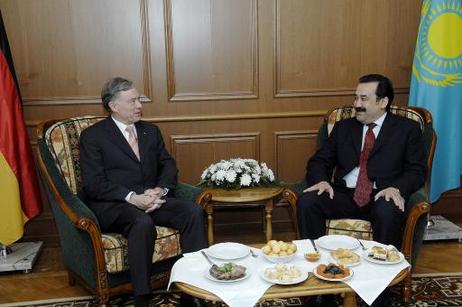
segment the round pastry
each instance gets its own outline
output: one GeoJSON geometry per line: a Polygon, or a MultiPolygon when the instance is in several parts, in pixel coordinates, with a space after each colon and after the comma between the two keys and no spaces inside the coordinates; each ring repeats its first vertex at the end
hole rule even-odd
{"type": "Polygon", "coordinates": [[[339,248],[331,252],[331,254],[332,258],[336,260],[339,264],[344,265],[349,265],[357,263],[360,261],[360,256],[354,252],[351,251],[347,249],[339,248]]]}

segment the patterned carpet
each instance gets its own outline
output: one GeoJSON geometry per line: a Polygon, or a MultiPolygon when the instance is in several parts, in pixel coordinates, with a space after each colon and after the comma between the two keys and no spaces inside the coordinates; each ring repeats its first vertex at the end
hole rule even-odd
{"type": "MultiPolygon", "coordinates": [[[[412,285],[413,287],[413,303],[409,307],[427,307],[442,306],[449,307],[462,306],[462,273],[454,276],[439,276],[413,277],[412,285]]],[[[92,299],[79,299],[77,298],[71,301],[65,300],[58,302],[54,299],[53,302],[31,302],[27,303],[10,305],[11,306],[44,307],[90,307],[94,306],[92,299]]],[[[154,295],[151,306],[168,307],[179,307],[179,293],[158,293],[154,295]]],[[[289,299],[270,300],[257,304],[256,307],[285,307],[302,306],[303,302],[302,298],[293,298],[289,299]]],[[[133,306],[133,302],[130,297],[124,296],[111,300],[110,306],[133,306]]],[[[393,301],[390,307],[399,307],[404,306],[399,300],[400,296],[399,289],[392,288],[392,295],[393,301]]],[[[207,302],[208,307],[214,307],[225,306],[223,303],[215,304],[211,302],[207,302]]],[[[367,306],[362,301],[360,306],[367,306]]],[[[341,306],[340,302],[337,306],[341,306]]]]}

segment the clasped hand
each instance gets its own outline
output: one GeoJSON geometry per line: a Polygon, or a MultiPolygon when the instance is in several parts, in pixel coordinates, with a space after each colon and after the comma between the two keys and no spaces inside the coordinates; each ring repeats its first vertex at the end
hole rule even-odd
{"type": "Polygon", "coordinates": [[[143,194],[139,194],[133,193],[129,201],[130,203],[143,210],[147,213],[149,213],[161,207],[165,200],[160,197],[162,197],[163,189],[159,187],[155,187],[157,188],[145,190],[143,194]]]}

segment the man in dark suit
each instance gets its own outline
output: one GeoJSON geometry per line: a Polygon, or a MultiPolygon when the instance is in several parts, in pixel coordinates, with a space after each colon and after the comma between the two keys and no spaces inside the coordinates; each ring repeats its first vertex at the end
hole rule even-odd
{"type": "Polygon", "coordinates": [[[336,123],[326,143],[308,160],[306,179],[308,186],[299,199],[297,205],[300,234],[302,238],[317,239],[325,234],[325,219],[356,218],[368,220],[372,223],[374,240],[386,244],[393,244],[399,249],[407,213],[405,204],[409,196],[423,185],[425,168],[424,154],[422,150],[422,134],[417,122],[388,112],[394,96],[393,88],[389,79],[381,75],[364,75],[359,80],[354,103],[356,118],[346,119],[336,123]]]}
{"type": "Polygon", "coordinates": [[[101,95],[104,107],[111,114],[107,118],[95,124],[82,132],[80,139],[80,159],[83,183],[83,198],[96,215],[103,231],[123,233],[128,239],[128,258],[136,306],[148,306],[150,298],[150,275],[154,248],[153,243],[156,237],[155,225],[171,227],[180,231],[181,237],[181,245],[183,252],[197,251],[207,246],[205,234],[203,210],[197,204],[173,198],[174,189],[177,182],[177,169],[175,161],[166,150],[160,130],[157,126],[140,120],[142,107],[139,94],[132,82],[123,78],[117,77],[107,81],[103,87],[101,95]]]}

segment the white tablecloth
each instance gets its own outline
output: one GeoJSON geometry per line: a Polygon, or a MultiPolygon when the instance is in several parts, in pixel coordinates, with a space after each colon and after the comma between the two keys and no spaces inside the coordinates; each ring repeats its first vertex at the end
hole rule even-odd
{"type": "MultiPolygon", "coordinates": [[[[249,256],[233,261],[234,263],[245,265],[250,273],[250,277],[241,281],[229,283],[223,283],[210,280],[206,276],[208,269],[211,266],[200,252],[189,253],[175,263],[172,269],[168,287],[170,287],[171,283],[176,281],[186,283],[208,291],[216,295],[231,307],[251,307],[255,305],[272,284],[264,280],[260,276],[261,272],[267,267],[274,264],[266,260],[261,254],[261,250],[252,248],[260,257],[256,258],[249,256]]],[[[352,268],[354,272],[353,277],[345,282],[369,305],[374,301],[396,276],[400,272],[411,265],[405,260],[398,264],[390,265],[377,264],[361,259],[361,264],[352,268]]],[[[314,263],[309,262],[304,259],[303,254],[313,250],[311,243],[305,240],[293,241],[298,245],[298,250],[294,258],[289,264],[298,266],[302,271],[311,272],[318,264],[332,262],[328,251],[321,250],[321,259],[314,263]]],[[[362,241],[365,246],[380,245],[379,243],[372,241],[362,241]]],[[[221,261],[212,259],[219,265],[227,261],[221,261]]],[[[356,252],[361,255],[362,251],[360,248],[356,252]]]]}

